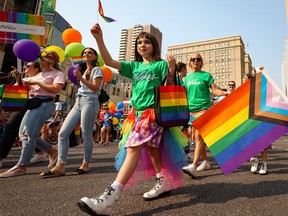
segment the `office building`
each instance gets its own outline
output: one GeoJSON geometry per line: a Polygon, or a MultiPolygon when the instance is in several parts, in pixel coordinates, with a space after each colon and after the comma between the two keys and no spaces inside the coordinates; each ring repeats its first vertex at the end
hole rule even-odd
{"type": "Polygon", "coordinates": [[[133,28],[127,29],[123,29],[121,32],[120,41],[119,56],[119,60],[122,61],[132,61],[134,60],[135,46],[135,41],[138,34],[144,31],[152,34],[157,38],[159,45],[160,50],[161,50],[162,44],[162,34],[159,29],[150,24],[146,25],[142,25],[144,26],[137,24],[139,25],[135,25],[133,28]]]}
{"type": "Polygon", "coordinates": [[[181,61],[182,62],[188,65],[191,54],[196,52],[200,53],[203,58],[203,70],[211,73],[215,79],[215,84],[222,88],[226,88],[230,80],[234,80],[236,82],[236,86],[240,86],[242,83],[242,77],[246,74],[252,75],[254,72],[251,59],[249,55],[245,52],[245,46],[240,35],[236,36],[232,36],[208,40],[188,43],[178,45],[168,46],[168,52],[171,52],[175,57],[177,62],[181,61]]]}

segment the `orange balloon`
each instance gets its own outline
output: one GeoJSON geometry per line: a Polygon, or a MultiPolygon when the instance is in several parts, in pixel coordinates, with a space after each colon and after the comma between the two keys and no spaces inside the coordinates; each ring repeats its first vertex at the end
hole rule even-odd
{"type": "Polygon", "coordinates": [[[69,28],[65,30],[62,34],[62,38],[63,42],[67,45],[71,43],[76,42],[81,43],[82,39],[82,37],[81,33],[77,30],[72,28],[69,28]]]}
{"type": "Polygon", "coordinates": [[[101,71],[102,70],[104,78],[103,78],[105,83],[109,82],[112,78],[112,70],[109,68],[105,66],[100,67],[101,71]]]}
{"type": "Polygon", "coordinates": [[[116,111],[116,104],[111,102],[108,104],[109,111],[110,109],[111,113],[112,111],[116,111]]]}

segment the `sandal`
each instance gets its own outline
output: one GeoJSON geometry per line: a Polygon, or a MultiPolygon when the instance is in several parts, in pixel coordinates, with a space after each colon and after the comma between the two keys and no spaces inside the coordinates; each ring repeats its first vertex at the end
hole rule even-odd
{"type": "Polygon", "coordinates": [[[97,145],[101,146],[104,145],[104,142],[102,141],[97,145]]]}
{"type": "Polygon", "coordinates": [[[80,168],[76,169],[73,173],[72,171],[71,175],[79,175],[88,174],[89,172],[90,171],[86,171],[80,168]]]}
{"type": "Polygon", "coordinates": [[[44,172],[39,175],[44,178],[49,178],[60,177],[65,175],[65,172],[61,172],[57,171],[52,173],[51,170],[48,170],[44,172]]]}

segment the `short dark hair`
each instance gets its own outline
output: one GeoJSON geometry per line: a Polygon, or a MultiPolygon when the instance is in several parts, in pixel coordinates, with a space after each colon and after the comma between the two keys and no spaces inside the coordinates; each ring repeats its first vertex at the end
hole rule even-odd
{"type": "Polygon", "coordinates": [[[185,67],[186,69],[186,64],[182,62],[178,62],[176,65],[176,70],[177,72],[181,72],[185,67]]]}

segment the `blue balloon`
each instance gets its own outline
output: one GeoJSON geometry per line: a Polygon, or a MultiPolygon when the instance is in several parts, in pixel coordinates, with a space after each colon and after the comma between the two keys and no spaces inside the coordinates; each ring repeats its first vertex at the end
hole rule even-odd
{"type": "Polygon", "coordinates": [[[120,109],[122,109],[124,107],[124,103],[122,102],[118,102],[117,104],[117,108],[120,109]]]}
{"type": "Polygon", "coordinates": [[[122,114],[118,112],[117,111],[114,115],[115,118],[120,119],[122,116],[122,114]]]}

